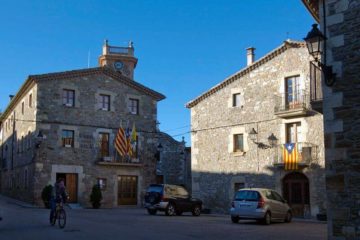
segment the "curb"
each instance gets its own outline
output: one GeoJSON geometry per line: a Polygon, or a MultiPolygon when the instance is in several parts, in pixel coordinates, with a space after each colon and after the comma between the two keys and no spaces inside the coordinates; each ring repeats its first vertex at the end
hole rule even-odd
{"type": "Polygon", "coordinates": [[[25,208],[39,208],[41,207],[28,203],[15,199],[8,197],[9,196],[0,195],[0,198],[4,199],[6,203],[12,204],[25,208]]]}

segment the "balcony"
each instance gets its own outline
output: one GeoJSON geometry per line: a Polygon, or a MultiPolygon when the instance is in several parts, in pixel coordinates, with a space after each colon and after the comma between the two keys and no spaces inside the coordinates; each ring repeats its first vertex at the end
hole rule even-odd
{"type": "Polygon", "coordinates": [[[140,167],[143,165],[140,161],[139,158],[131,158],[127,156],[126,157],[116,156],[107,156],[103,157],[100,157],[100,158],[97,162],[98,165],[113,166],[125,166],[136,167],[140,167]]]}
{"type": "Polygon", "coordinates": [[[317,67],[314,63],[310,62],[310,100],[311,108],[316,111],[322,113],[323,97],[322,87],[321,82],[321,71],[318,66],[317,67]]]}
{"type": "Polygon", "coordinates": [[[274,114],[279,117],[284,118],[289,118],[293,117],[306,116],[310,110],[309,99],[309,95],[305,93],[305,91],[301,90],[303,91],[298,91],[294,93],[285,93],[278,95],[275,96],[275,103],[274,114]]]}
{"type": "MultiPolygon", "coordinates": [[[[318,148],[315,144],[304,142],[297,142],[295,148],[298,154],[298,166],[303,168],[309,166],[317,160],[318,156],[317,157],[318,152],[318,148]]],[[[276,153],[274,159],[274,166],[280,167],[284,167],[285,163],[284,158],[284,144],[280,144],[282,145],[278,145],[276,149],[276,153]]]]}

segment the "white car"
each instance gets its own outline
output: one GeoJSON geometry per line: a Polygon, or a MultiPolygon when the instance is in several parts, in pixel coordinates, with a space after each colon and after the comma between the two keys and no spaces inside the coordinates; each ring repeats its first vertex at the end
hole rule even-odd
{"type": "Polygon", "coordinates": [[[240,219],[253,219],[262,222],[267,225],[274,221],[278,221],[291,222],[292,216],[291,209],[285,200],[275,191],[270,189],[256,188],[245,188],[247,189],[242,189],[236,192],[230,211],[231,219],[233,223],[238,223],[240,219]]]}

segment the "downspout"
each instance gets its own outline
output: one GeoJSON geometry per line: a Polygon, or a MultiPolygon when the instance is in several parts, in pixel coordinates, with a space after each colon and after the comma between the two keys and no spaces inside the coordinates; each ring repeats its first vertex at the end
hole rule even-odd
{"type": "Polygon", "coordinates": [[[13,117],[13,125],[12,140],[12,144],[11,159],[11,170],[13,170],[14,162],[14,147],[15,143],[14,145],[15,139],[15,125],[16,127],[15,122],[15,112],[14,110],[13,117]]]}

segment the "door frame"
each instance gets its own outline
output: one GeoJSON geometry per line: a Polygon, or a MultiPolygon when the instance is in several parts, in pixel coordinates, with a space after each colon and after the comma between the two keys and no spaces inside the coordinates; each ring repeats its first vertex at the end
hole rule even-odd
{"type": "Polygon", "coordinates": [[[310,182],[307,176],[304,174],[300,172],[290,172],[283,177],[282,182],[282,188],[283,196],[288,203],[290,207],[294,209],[298,209],[302,212],[302,216],[305,216],[306,211],[311,208],[310,207],[310,182]],[[300,184],[301,188],[301,203],[292,203],[292,184],[300,184]],[[296,206],[296,208],[292,207],[296,206]]]}

